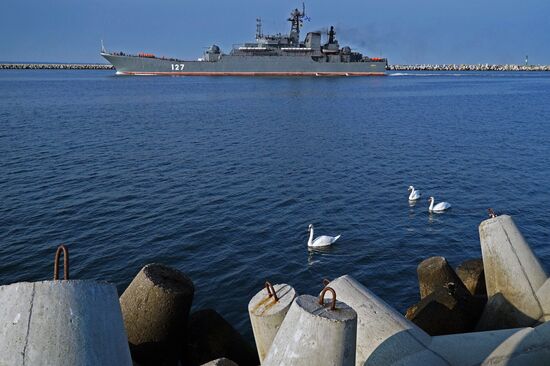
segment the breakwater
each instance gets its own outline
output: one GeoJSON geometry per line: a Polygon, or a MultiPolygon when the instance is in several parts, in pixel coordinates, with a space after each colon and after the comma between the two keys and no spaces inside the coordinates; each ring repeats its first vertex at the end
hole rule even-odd
{"type": "Polygon", "coordinates": [[[3,64],[0,64],[0,70],[4,69],[7,70],[19,70],[23,69],[30,70],[110,70],[114,69],[112,65],[106,64],[69,64],[57,63],[53,64],[43,63],[7,63],[3,64]]]}
{"type": "Polygon", "coordinates": [[[496,64],[416,64],[412,65],[388,65],[387,70],[392,71],[550,71],[550,65],[534,65],[496,64]]]}
{"type": "MultiPolygon", "coordinates": [[[[550,71],[550,65],[524,65],[506,64],[502,65],[498,64],[422,64],[400,65],[396,64],[387,66],[387,71],[550,71]]],[[[23,69],[34,70],[113,70],[114,66],[107,64],[65,64],[59,63],[55,64],[37,63],[5,63],[0,65],[0,70],[19,70],[23,69]]]]}
{"type": "Polygon", "coordinates": [[[4,361],[16,365],[41,361],[48,364],[67,365],[100,361],[107,365],[170,365],[211,366],[216,365],[243,366],[292,364],[298,366],[314,364],[343,366],[392,364],[431,365],[517,364],[546,365],[550,362],[550,279],[511,217],[507,215],[498,216],[489,208],[490,218],[480,223],[479,232],[482,258],[464,262],[454,271],[444,257],[431,257],[420,263],[417,270],[421,300],[403,316],[366,287],[349,275],[340,276],[332,281],[325,279],[311,292],[321,289],[319,296],[299,295],[291,285],[266,283],[251,299],[248,306],[258,353],[246,341],[222,316],[210,308],[190,313],[196,287],[190,277],[176,269],[154,262],[143,267],[118,300],[115,285],[91,280],[69,280],[69,250],[61,244],[55,255],[53,281],[24,282],[0,286],[0,328],[9,330],[0,341],[4,361]],[[59,261],[61,252],[63,256],[64,279],[59,280],[59,261]]]}

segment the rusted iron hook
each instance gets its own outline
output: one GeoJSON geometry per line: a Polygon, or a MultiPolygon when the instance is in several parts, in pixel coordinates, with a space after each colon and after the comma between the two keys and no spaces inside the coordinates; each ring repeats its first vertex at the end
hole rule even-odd
{"type": "Polygon", "coordinates": [[[57,248],[54,261],[54,280],[58,280],[59,278],[59,257],[61,253],[62,252],[63,252],[64,264],[64,280],[68,280],[69,278],[69,256],[68,249],[65,245],[61,245],[57,248]]]}
{"type": "Polygon", "coordinates": [[[330,287],[325,287],[321,292],[319,296],[319,304],[323,306],[324,306],[324,297],[326,292],[329,291],[332,293],[332,300],[330,310],[335,310],[336,308],[336,294],[335,290],[330,287]]]}
{"type": "Polygon", "coordinates": [[[265,284],[265,288],[266,288],[269,295],[269,297],[273,297],[276,303],[277,302],[279,301],[279,298],[278,298],[275,290],[272,284],[268,281],[266,281],[265,284]]]}

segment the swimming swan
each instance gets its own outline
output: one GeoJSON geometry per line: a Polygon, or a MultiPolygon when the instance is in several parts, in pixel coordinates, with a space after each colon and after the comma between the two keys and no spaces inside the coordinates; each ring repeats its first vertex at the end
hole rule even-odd
{"type": "Polygon", "coordinates": [[[333,236],[329,236],[323,235],[318,237],[313,240],[314,231],[313,226],[311,223],[308,228],[309,235],[308,246],[309,247],[324,247],[329,246],[339,239],[341,235],[338,235],[334,237],[333,236]]]}
{"type": "Polygon", "coordinates": [[[408,190],[410,193],[409,198],[407,198],[411,201],[414,201],[419,199],[421,195],[420,191],[415,190],[413,186],[409,186],[408,190]]]}
{"type": "Polygon", "coordinates": [[[428,201],[430,202],[429,211],[430,212],[434,212],[439,213],[437,212],[442,212],[450,208],[451,208],[451,204],[450,204],[447,202],[441,202],[434,206],[434,197],[430,197],[428,201]]]}

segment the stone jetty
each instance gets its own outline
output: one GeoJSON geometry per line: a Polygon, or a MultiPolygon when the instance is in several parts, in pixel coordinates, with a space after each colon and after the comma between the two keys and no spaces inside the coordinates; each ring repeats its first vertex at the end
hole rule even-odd
{"type": "Polygon", "coordinates": [[[112,70],[115,68],[109,64],[75,64],[53,63],[52,64],[46,63],[5,63],[0,65],[0,70],[112,70]]]}
{"type": "Polygon", "coordinates": [[[215,309],[191,310],[195,288],[191,279],[178,270],[159,264],[150,264],[143,267],[118,300],[115,286],[104,282],[68,279],[68,248],[61,246],[56,255],[53,281],[0,285],[0,365],[48,364],[63,365],[99,364],[106,365],[165,365],[169,366],[240,365],[334,365],[338,366],[395,365],[550,365],[550,279],[511,217],[492,215],[479,226],[482,259],[468,259],[454,269],[444,257],[430,257],[418,265],[419,302],[411,307],[404,316],[355,279],[346,274],[331,281],[319,279],[319,286],[308,290],[312,295],[298,295],[291,285],[266,282],[265,287],[251,297],[248,308],[258,353],[215,309]],[[64,252],[64,280],[58,280],[60,249],[64,252]]]}
{"type": "Polygon", "coordinates": [[[413,64],[409,65],[388,65],[387,70],[392,71],[550,71],[550,65],[527,65],[505,64],[413,64]]]}

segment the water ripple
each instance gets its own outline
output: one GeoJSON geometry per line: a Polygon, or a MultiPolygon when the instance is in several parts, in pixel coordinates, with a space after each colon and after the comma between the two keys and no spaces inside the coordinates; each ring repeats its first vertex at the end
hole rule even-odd
{"type": "Polygon", "coordinates": [[[190,274],[197,287],[194,308],[214,307],[248,336],[252,337],[245,306],[266,279],[293,284],[299,293],[315,294],[322,288],[322,279],[349,273],[402,312],[419,298],[415,266],[429,255],[444,255],[455,266],[465,259],[480,256],[477,226],[485,217],[488,206],[512,215],[546,267],[550,263],[548,197],[550,142],[548,91],[550,80],[543,75],[526,77],[478,74],[415,77],[322,79],[164,78],[115,78],[104,72],[37,71],[31,78],[24,71],[0,73],[0,203],[0,284],[51,278],[53,248],[62,242],[70,245],[72,277],[110,280],[122,291],[143,264],[160,261],[190,274]],[[334,247],[324,251],[308,251],[306,228],[312,222],[318,234],[343,234],[334,247]],[[452,202],[453,210],[441,215],[427,213],[427,196],[452,202]],[[407,186],[413,184],[425,194],[415,206],[407,204],[407,186]]]}

